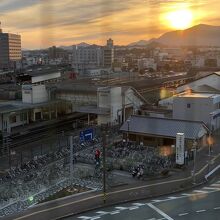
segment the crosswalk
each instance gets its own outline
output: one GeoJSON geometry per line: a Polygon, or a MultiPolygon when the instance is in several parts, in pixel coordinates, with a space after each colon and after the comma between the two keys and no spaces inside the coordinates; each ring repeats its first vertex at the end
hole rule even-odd
{"type": "MultiPolygon", "coordinates": [[[[150,204],[148,203],[153,204],[160,203],[168,201],[175,200],[187,197],[195,196],[197,195],[213,193],[219,191],[220,191],[220,181],[218,181],[208,186],[205,186],[200,189],[196,189],[186,193],[181,193],[177,195],[173,196],[164,197],[160,199],[153,199],[149,201],[146,203],[134,203],[128,204],[131,206],[117,206],[112,209],[114,210],[108,211],[99,211],[95,212],[93,216],[81,216],[77,217],[78,219],[83,220],[91,220],[102,219],[100,218],[104,215],[115,215],[119,214],[119,213],[127,210],[128,211],[134,211],[144,206],[148,206],[150,204]]],[[[184,213],[180,215],[184,215],[186,213],[184,213]]]]}

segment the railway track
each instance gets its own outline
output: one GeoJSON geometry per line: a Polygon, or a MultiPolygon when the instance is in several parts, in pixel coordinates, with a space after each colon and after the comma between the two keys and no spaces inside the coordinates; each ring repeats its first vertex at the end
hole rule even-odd
{"type": "MultiPolygon", "coordinates": [[[[73,130],[73,120],[76,119],[76,118],[70,118],[72,119],[67,119],[63,121],[57,122],[59,123],[51,124],[46,126],[42,126],[34,129],[27,130],[27,131],[16,134],[10,136],[11,141],[10,146],[10,148],[14,148],[19,147],[26,144],[40,140],[42,140],[52,136],[61,134],[63,131],[65,132],[73,130]]],[[[79,117],[77,117],[77,119],[83,120],[87,119],[86,118],[84,114],[79,117]]]]}

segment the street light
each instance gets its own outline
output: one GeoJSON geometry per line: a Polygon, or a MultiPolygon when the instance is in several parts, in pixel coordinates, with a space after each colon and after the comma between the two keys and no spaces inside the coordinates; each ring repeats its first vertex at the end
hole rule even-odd
{"type": "Polygon", "coordinates": [[[208,138],[208,146],[209,150],[208,157],[209,155],[208,164],[208,173],[210,169],[211,152],[211,145],[213,144],[212,141],[213,143],[212,138],[212,125],[213,113],[210,113],[210,117],[211,115],[210,120],[210,127],[208,133],[209,131],[208,138]]]}
{"type": "Polygon", "coordinates": [[[194,140],[193,145],[193,153],[194,151],[193,157],[194,161],[193,166],[193,184],[197,183],[196,182],[196,178],[195,174],[196,170],[196,153],[197,149],[195,148],[197,148],[197,144],[196,140],[194,140]]]}
{"type": "Polygon", "coordinates": [[[129,135],[130,127],[130,119],[128,119],[127,122],[128,129],[127,130],[127,138],[126,139],[128,140],[126,140],[128,144],[129,139],[129,135]]]}
{"type": "Polygon", "coordinates": [[[211,118],[210,116],[210,122],[209,135],[208,140],[209,152],[209,156],[211,156],[211,152],[212,138],[212,125],[213,113],[210,113],[211,118]]]}

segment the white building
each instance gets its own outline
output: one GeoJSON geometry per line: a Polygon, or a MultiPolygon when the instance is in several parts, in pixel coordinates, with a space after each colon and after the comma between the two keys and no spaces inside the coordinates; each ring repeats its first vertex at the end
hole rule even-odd
{"type": "Polygon", "coordinates": [[[215,130],[220,128],[220,73],[216,72],[207,76],[205,76],[190,83],[184,85],[177,88],[176,93],[173,97],[167,98],[160,101],[159,105],[167,108],[168,109],[173,110],[173,118],[176,119],[195,121],[202,121],[210,128],[215,130]]]}
{"type": "Polygon", "coordinates": [[[131,87],[105,87],[101,88],[98,88],[97,93],[97,99],[98,97],[97,104],[98,108],[104,108],[109,110],[110,114],[108,115],[98,115],[98,124],[104,124],[108,123],[112,124],[116,123],[120,123],[124,121],[131,115],[135,113],[144,103],[141,99],[131,87]]]}
{"type": "Polygon", "coordinates": [[[103,63],[103,52],[100,46],[92,45],[90,46],[73,46],[72,63],[72,67],[79,73],[84,73],[85,70],[90,68],[94,68],[101,67],[103,63]]]}
{"type": "Polygon", "coordinates": [[[46,87],[45,82],[56,79],[60,77],[60,73],[54,73],[50,74],[46,74],[33,76],[30,85],[22,85],[22,101],[14,101],[0,102],[0,130],[4,132],[11,133],[13,129],[33,122],[44,120],[49,120],[57,118],[57,114],[59,102],[60,101],[52,100],[53,90],[46,87]]]}
{"type": "Polygon", "coordinates": [[[81,74],[85,74],[88,69],[103,68],[112,68],[112,65],[114,61],[114,48],[113,39],[108,39],[107,42],[106,46],[88,45],[90,46],[73,46],[72,61],[72,66],[75,70],[77,72],[81,74]]]}
{"type": "Polygon", "coordinates": [[[138,69],[139,71],[145,69],[153,69],[155,72],[157,69],[157,64],[154,59],[155,58],[141,58],[143,59],[138,59],[138,69]]]}
{"type": "Polygon", "coordinates": [[[213,130],[220,128],[220,95],[215,94],[199,93],[193,93],[191,94],[180,94],[173,99],[173,118],[176,119],[195,121],[203,121],[207,126],[213,130]]]}

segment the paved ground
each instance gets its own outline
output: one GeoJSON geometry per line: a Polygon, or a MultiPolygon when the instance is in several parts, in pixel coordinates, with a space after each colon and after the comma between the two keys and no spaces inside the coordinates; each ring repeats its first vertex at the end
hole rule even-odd
{"type": "Polygon", "coordinates": [[[214,183],[210,184],[199,189],[194,190],[184,193],[174,195],[167,197],[162,197],[157,199],[151,200],[140,201],[133,203],[121,204],[121,205],[104,208],[87,213],[82,214],[77,216],[66,218],[66,220],[94,220],[96,219],[105,220],[160,220],[164,219],[171,220],[185,220],[183,219],[192,220],[220,220],[220,179],[214,183]]]}
{"type": "MultiPolygon", "coordinates": [[[[125,209],[125,213],[119,210],[112,210],[104,209],[105,212],[116,211],[112,213],[114,214],[99,216],[95,213],[96,218],[81,218],[84,219],[94,219],[108,217],[113,217],[109,219],[120,219],[120,215],[117,218],[117,214],[129,213],[125,219],[139,219],[134,217],[130,211],[136,212],[143,209],[144,217],[145,220],[156,220],[165,218],[169,220],[182,218],[189,219],[191,214],[194,215],[191,219],[195,219],[199,215],[205,214],[209,212],[218,212],[219,202],[220,200],[216,199],[219,195],[220,185],[218,181],[217,185],[211,185],[209,189],[200,189],[207,192],[191,192],[190,195],[176,195],[170,198],[164,198],[165,200],[141,202],[141,204],[131,204],[125,209]],[[205,203],[208,207],[203,207],[205,203]],[[174,206],[178,203],[178,207],[174,206]]],[[[103,198],[101,192],[92,192],[84,195],[66,198],[62,200],[52,202],[33,207],[21,213],[7,217],[3,219],[29,219],[33,220],[46,219],[57,219],[58,216],[63,216],[72,213],[78,213],[82,210],[88,210],[95,207],[101,207],[103,198]]],[[[191,177],[190,177],[192,166],[192,162],[189,167],[184,171],[170,177],[165,180],[149,180],[137,182],[130,185],[113,188],[110,193],[112,205],[119,201],[130,201],[133,199],[148,198],[151,196],[156,196],[170,192],[177,189],[183,188],[183,186],[178,186],[180,181],[184,178],[191,183],[191,177]]],[[[207,159],[216,163],[210,166],[210,171],[215,166],[219,164],[220,152],[219,144],[220,140],[220,136],[215,136],[216,140],[214,150],[211,157],[208,156],[208,149],[204,148],[198,153],[196,169],[197,173],[202,173],[202,178],[208,171],[207,159]],[[206,164],[205,168],[202,167],[206,164]]]]}

